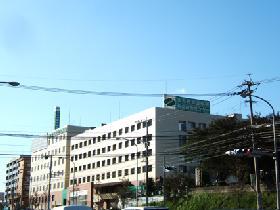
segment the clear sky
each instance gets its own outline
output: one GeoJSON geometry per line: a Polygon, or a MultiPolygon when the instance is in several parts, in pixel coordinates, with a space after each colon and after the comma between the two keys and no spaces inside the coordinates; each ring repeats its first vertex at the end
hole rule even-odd
{"type": "MultiPolygon", "coordinates": [[[[261,0],[140,0],[50,0],[46,1],[26,0],[0,0],[0,81],[17,81],[24,85],[102,91],[149,93],[214,93],[225,92],[234,88],[247,78],[246,74],[251,73],[254,81],[279,77],[280,61],[280,2],[276,0],[265,1],[261,0]]],[[[0,86],[0,133],[19,133],[42,134],[53,130],[54,106],[61,106],[61,125],[72,124],[87,126],[97,126],[104,122],[109,122],[153,106],[162,106],[162,98],[140,97],[115,97],[42,92],[0,86]]],[[[239,95],[225,100],[228,97],[218,98],[205,97],[199,99],[211,99],[212,114],[228,114],[234,112],[240,112],[247,116],[249,107],[239,95]]],[[[30,151],[31,139],[0,137],[0,153],[28,154],[30,151]]],[[[279,81],[260,85],[256,94],[265,98],[273,104],[276,110],[280,110],[279,103],[279,81]]],[[[0,157],[0,191],[5,191],[5,165],[10,158],[0,157]]],[[[254,105],[255,111],[266,114],[271,112],[262,102],[254,105]]]]}

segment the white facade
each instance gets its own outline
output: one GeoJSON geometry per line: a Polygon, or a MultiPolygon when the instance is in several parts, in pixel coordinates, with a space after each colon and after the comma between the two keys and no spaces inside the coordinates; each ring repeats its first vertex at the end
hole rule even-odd
{"type": "Polygon", "coordinates": [[[69,158],[70,154],[70,145],[71,137],[80,133],[89,128],[87,127],[83,127],[67,125],[63,128],[56,129],[55,131],[47,135],[46,139],[41,139],[38,141],[33,141],[37,146],[32,148],[38,148],[38,150],[33,150],[31,158],[31,169],[30,196],[33,197],[35,196],[39,198],[41,208],[45,208],[47,204],[48,188],[50,172],[49,168],[51,159],[52,159],[52,165],[51,194],[55,196],[55,205],[63,205],[63,200],[61,192],[68,187],[69,183],[69,170],[70,162],[69,158]],[[42,142],[43,147],[38,147],[38,142],[42,142]]]}
{"type": "Polygon", "coordinates": [[[93,182],[96,184],[103,184],[117,182],[127,179],[135,185],[137,181],[145,182],[145,161],[146,151],[144,143],[146,136],[146,122],[148,122],[148,136],[149,146],[148,151],[149,159],[148,163],[149,177],[155,179],[163,175],[163,160],[165,156],[166,165],[176,166],[180,170],[186,170],[184,164],[183,157],[176,153],[180,153],[180,148],[186,141],[187,136],[194,127],[205,127],[214,119],[222,117],[203,113],[199,113],[155,107],[145,110],[141,112],[103,126],[87,131],[72,138],[71,144],[70,181],[71,186],[75,177],[78,184],[93,182]]]}

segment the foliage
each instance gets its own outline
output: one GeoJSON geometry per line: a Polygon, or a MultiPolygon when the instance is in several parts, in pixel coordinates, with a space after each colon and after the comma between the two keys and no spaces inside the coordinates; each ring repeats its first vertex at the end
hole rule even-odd
{"type": "Polygon", "coordinates": [[[133,196],[131,190],[130,192],[129,186],[132,184],[127,180],[123,180],[121,184],[117,189],[117,193],[121,201],[122,206],[124,209],[126,202],[127,204],[127,199],[133,196]]]}
{"type": "MultiPolygon", "coordinates": [[[[213,193],[209,194],[205,193],[195,194],[188,197],[189,198],[182,199],[177,202],[168,202],[167,204],[170,209],[175,210],[207,210],[228,209],[226,210],[233,209],[256,209],[256,196],[254,192],[243,192],[238,194],[228,193],[213,193]]],[[[276,205],[275,193],[263,193],[263,201],[264,209],[275,209],[276,205]]]]}
{"type": "Polygon", "coordinates": [[[166,195],[167,200],[177,200],[184,197],[188,194],[190,188],[194,186],[194,180],[191,178],[185,175],[180,173],[176,173],[166,177],[164,181],[165,197],[166,195]]]}

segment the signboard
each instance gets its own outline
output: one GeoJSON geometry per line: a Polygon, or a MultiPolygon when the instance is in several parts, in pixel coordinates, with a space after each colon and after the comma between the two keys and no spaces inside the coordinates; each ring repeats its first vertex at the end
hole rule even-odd
{"type": "Polygon", "coordinates": [[[178,110],[189,111],[201,113],[206,113],[210,114],[210,101],[204,100],[200,100],[189,98],[185,98],[178,96],[168,95],[164,95],[164,107],[166,108],[170,108],[178,110]]]}

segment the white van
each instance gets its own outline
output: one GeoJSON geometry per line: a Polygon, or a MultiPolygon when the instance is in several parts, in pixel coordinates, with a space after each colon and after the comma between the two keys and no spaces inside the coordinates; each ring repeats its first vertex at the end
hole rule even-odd
{"type": "Polygon", "coordinates": [[[60,206],[52,208],[52,210],[92,210],[90,207],[82,205],[70,205],[68,206],[60,206]]]}
{"type": "Polygon", "coordinates": [[[153,206],[151,207],[128,207],[123,210],[170,210],[166,207],[157,207],[153,206]]]}

